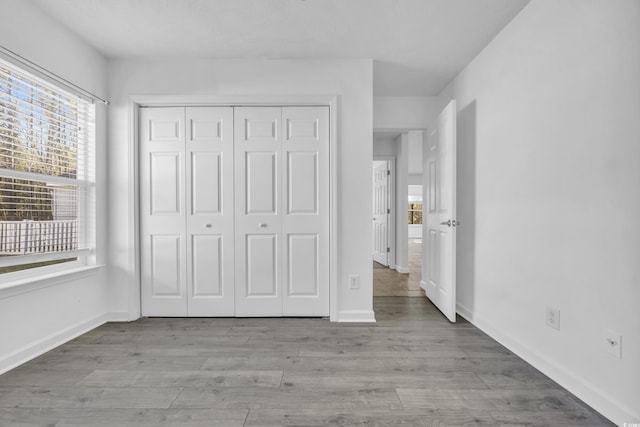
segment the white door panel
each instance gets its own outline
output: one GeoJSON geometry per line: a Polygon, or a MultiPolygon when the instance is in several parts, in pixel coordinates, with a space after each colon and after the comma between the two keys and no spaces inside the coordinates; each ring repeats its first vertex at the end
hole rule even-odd
{"type": "Polygon", "coordinates": [[[287,155],[287,163],[288,173],[286,178],[287,192],[287,214],[300,214],[317,215],[319,191],[318,174],[318,152],[311,151],[309,152],[289,152],[287,155]]]}
{"type": "Polygon", "coordinates": [[[192,152],[191,155],[191,215],[212,214],[221,214],[222,198],[224,194],[222,175],[223,170],[222,157],[222,153],[216,152],[192,152]]]}
{"type": "Polygon", "coordinates": [[[237,315],[244,316],[324,316],[329,314],[328,274],[329,270],[329,181],[328,176],[329,146],[328,107],[291,107],[281,108],[257,107],[236,109],[236,213],[236,278],[239,284],[236,288],[237,315]],[[262,249],[257,252],[252,246],[262,249]],[[262,279],[258,281],[258,272],[262,279]]]}
{"type": "Polygon", "coordinates": [[[281,126],[281,108],[275,107],[235,108],[235,137],[236,219],[235,223],[236,309],[236,316],[282,316],[282,298],[280,289],[279,244],[278,237],[282,233],[281,219],[278,213],[278,207],[281,196],[279,189],[281,182],[279,170],[281,144],[279,127],[281,126]]]}
{"type": "Polygon", "coordinates": [[[233,225],[234,212],[233,201],[233,165],[225,164],[233,160],[233,108],[208,107],[178,108],[144,108],[140,110],[141,194],[142,272],[142,314],[148,316],[228,316],[234,314],[233,225]]]}
{"type": "Polygon", "coordinates": [[[373,260],[376,262],[385,266],[389,266],[389,243],[388,238],[389,228],[389,209],[390,205],[389,200],[389,165],[386,161],[376,166],[373,171],[373,245],[373,260]]]}
{"type": "Polygon", "coordinates": [[[233,227],[234,229],[233,139],[233,109],[229,107],[189,107],[185,109],[187,127],[186,132],[185,156],[189,159],[186,165],[186,174],[189,178],[186,183],[187,204],[189,211],[186,217],[186,225],[187,235],[190,243],[187,247],[188,312],[189,316],[233,316],[235,312],[233,227]]]}
{"type": "Polygon", "coordinates": [[[283,107],[282,112],[283,129],[282,156],[285,161],[282,168],[283,198],[281,202],[283,237],[282,273],[283,277],[283,316],[329,316],[329,112],[328,107],[283,107]]]}
{"type": "Polygon", "coordinates": [[[150,264],[151,276],[150,280],[151,288],[151,295],[154,297],[183,297],[183,281],[182,276],[181,259],[184,258],[180,235],[159,235],[155,234],[150,236],[150,264]]]}
{"type": "Polygon", "coordinates": [[[224,270],[223,243],[223,236],[219,235],[196,235],[192,235],[192,267],[193,297],[219,297],[223,296],[223,279],[222,274],[224,270]]]}
{"type": "Polygon", "coordinates": [[[329,110],[325,107],[179,107],[175,108],[144,108],[140,109],[142,314],[148,316],[326,316],[329,312],[329,110]]]}
{"type": "Polygon", "coordinates": [[[244,164],[245,172],[245,186],[244,191],[245,197],[246,215],[277,215],[278,180],[277,167],[279,153],[275,152],[251,151],[244,152],[245,160],[244,164]]]}
{"type": "Polygon", "coordinates": [[[321,262],[319,258],[319,247],[318,249],[319,237],[317,234],[288,235],[287,257],[288,271],[287,291],[289,296],[305,296],[318,297],[320,293],[319,284],[319,266],[321,262]]]}
{"type": "Polygon", "coordinates": [[[423,206],[423,242],[425,242],[423,256],[423,279],[422,284],[427,296],[443,313],[453,323],[456,319],[456,279],[455,275],[456,263],[456,108],[454,99],[440,114],[438,120],[430,129],[427,140],[427,147],[424,154],[424,191],[423,198],[426,202],[423,206]]]}
{"type": "Polygon", "coordinates": [[[169,215],[173,214],[177,215],[181,215],[182,181],[181,177],[182,169],[182,154],[177,152],[161,153],[149,153],[150,173],[150,211],[152,215],[169,215]]]}
{"type": "Polygon", "coordinates": [[[246,293],[247,297],[278,297],[278,287],[279,277],[278,258],[279,248],[278,236],[273,234],[262,234],[258,235],[246,235],[246,270],[247,274],[246,293]]]}
{"type": "Polygon", "coordinates": [[[140,109],[140,116],[140,165],[141,265],[141,292],[142,314],[146,316],[187,316],[186,244],[185,221],[185,194],[183,182],[184,170],[184,108],[164,108],[162,109],[140,109]]]}

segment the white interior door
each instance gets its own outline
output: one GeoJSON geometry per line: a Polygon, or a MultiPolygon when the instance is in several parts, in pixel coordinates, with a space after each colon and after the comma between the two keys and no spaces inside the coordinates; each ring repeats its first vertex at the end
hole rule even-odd
{"type": "Polygon", "coordinates": [[[328,178],[329,146],[328,107],[244,107],[235,109],[236,249],[236,316],[325,316],[329,314],[329,182],[328,178]]]}
{"type": "Polygon", "coordinates": [[[329,107],[187,107],[173,108],[142,108],[140,114],[140,153],[142,314],[147,316],[326,316],[329,312],[329,107]]]}
{"type": "Polygon", "coordinates": [[[373,163],[377,165],[373,169],[373,260],[385,266],[389,266],[389,250],[388,232],[390,208],[389,205],[389,170],[388,161],[373,163]]]}
{"type": "Polygon", "coordinates": [[[457,225],[456,216],[456,107],[455,100],[452,100],[439,115],[438,121],[428,130],[427,147],[424,153],[423,184],[423,278],[421,284],[427,296],[452,323],[456,321],[456,229],[457,225]]]}
{"type": "Polygon", "coordinates": [[[185,140],[184,134],[185,108],[141,108],[140,113],[140,204],[141,226],[141,307],[143,316],[187,316],[186,237],[185,223],[186,213],[186,202],[184,180],[185,158],[184,160],[185,140]]]}
{"type": "Polygon", "coordinates": [[[140,141],[141,259],[142,281],[141,286],[142,314],[146,316],[230,316],[234,315],[233,188],[233,109],[221,107],[200,107],[178,108],[141,108],[140,113],[140,141]]]}
{"type": "Polygon", "coordinates": [[[186,111],[186,140],[185,149],[186,177],[187,303],[189,316],[233,316],[235,312],[234,303],[234,250],[233,139],[233,107],[188,107],[186,111]]]}
{"type": "Polygon", "coordinates": [[[329,316],[329,126],[329,107],[284,107],[282,111],[282,195],[282,253],[283,301],[282,315],[287,316],[329,316]]]}
{"type": "Polygon", "coordinates": [[[281,107],[247,107],[235,109],[235,160],[236,204],[235,239],[236,257],[236,284],[235,291],[237,316],[282,316],[282,271],[281,267],[282,227],[281,206],[282,202],[280,169],[282,160],[281,107]]]}

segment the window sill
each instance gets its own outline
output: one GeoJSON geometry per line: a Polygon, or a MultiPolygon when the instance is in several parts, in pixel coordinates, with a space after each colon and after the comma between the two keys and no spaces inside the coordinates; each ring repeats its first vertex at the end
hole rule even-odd
{"type": "Polygon", "coordinates": [[[8,298],[25,293],[31,292],[52,286],[87,277],[94,276],[105,266],[101,265],[95,266],[85,266],[59,271],[53,272],[31,277],[19,279],[0,284],[0,299],[8,298]]]}

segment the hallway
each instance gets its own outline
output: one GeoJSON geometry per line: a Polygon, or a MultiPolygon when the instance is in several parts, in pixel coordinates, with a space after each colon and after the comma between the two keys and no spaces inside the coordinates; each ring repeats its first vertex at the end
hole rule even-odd
{"type": "Polygon", "coordinates": [[[422,248],[421,239],[409,239],[408,262],[410,272],[406,274],[399,273],[395,270],[383,266],[373,261],[373,296],[418,297],[425,297],[424,291],[420,288],[422,257],[422,248]]]}

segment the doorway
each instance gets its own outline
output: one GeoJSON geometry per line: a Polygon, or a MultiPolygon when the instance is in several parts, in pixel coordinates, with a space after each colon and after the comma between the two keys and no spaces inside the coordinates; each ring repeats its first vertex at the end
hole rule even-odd
{"type": "Polygon", "coordinates": [[[406,217],[406,224],[408,235],[406,242],[407,248],[407,260],[408,272],[402,272],[397,269],[387,267],[373,260],[373,279],[374,285],[373,296],[419,297],[424,297],[424,291],[420,285],[422,274],[422,206],[421,185],[409,185],[408,191],[407,216],[398,216],[399,221],[404,223],[406,217]]]}
{"type": "Polygon", "coordinates": [[[372,168],[373,209],[372,214],[373,221],[372,236],[374,249],[372,254],[373,278],[373,296],[425,297],[420,285],[422,270],[421,190],[422,176],[422,131],[408,131],[393,131],[374,132],[374,161],[372,168]],[[383,237],[381,237],[380,216],[384,211],[381,198],[385,193],[388,197],[387,239],[388,263],[381,252],[383,237]],[[385,165],[391,165],[388,174],[388,182],[383,182],[385,165]],[[388,185],[386,193],[380,189],[388,185]]]}

